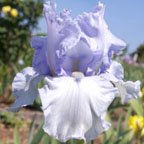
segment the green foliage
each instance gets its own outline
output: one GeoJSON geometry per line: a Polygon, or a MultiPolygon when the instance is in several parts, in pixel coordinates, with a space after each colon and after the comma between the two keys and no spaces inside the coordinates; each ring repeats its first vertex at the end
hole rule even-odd
{"type": "Polygon", "coordinates": [[[142,45],[139,45],[135,52],[134,52],[130,55],[134,56],[136,53],[138,55],[137,62],[140,63],[144,63],[144,44],[140,44],[142,45]]]}
{"type": "Polygon", "coordinates": [[[20,143],[19,140],[19,136],[17,127],[15,127],[14,132],[14,144],[19,144],[20,143]]]}
{"type": "Polygon", "coordinates": [[[13,1],[9,0],[1,0],[0,3],[0,47],[1,45],[0,54],[0,63],[8,64],[13,62],[14,63],[18,61],[22,52],[26,54],[27,52],[27,46],[29,45],[29,41],[31,34],[31,30],[37,26],[38,18],[40,17],[42,9],[42,4],[40,0],[35,1],[33,0],[17,0],[13,1]],[[17,13],[17,15],[12,15],[12,10],[15,10],[17,13]],[[4,8],[8,10],[7,11],[5,10],[4,12],[4,8]],[[8,6],[10,9],[10,10],[6,7],[8,6]]]}
{"type": "Polygon", "coordinates": [[[140,80],[142,85],[144,85],[144,68],[139,66],[137,66],[130,64],[132,65],[124,63],[123,64],[125,74],[124,72],[125,77],[124,75],[126,81],[127,80],[132,80],[133,81],[140,80]]]}
{"type": "Polygon", "coordinates": [[[3,123],[7,126],[13,127],[18,126],[16,127],[21,127],[24,121],[21,121],[23,120],[18,117],[16,117],[16,114],[7,112],[0,112],[0,123],[3,123]]]}
{"type": "Polygon", "coordinates": [[[144,108],[143,103],[144,103],[140,97],[139,99],[135,100],[131,100],[130,103],[131,106],[137,115],[139,115],[144,116],[144,108]]]}
{"type": "Polygon", "coordinates": [[[30,48],[30,43],[31,33],[33,29],[37,27],[38,21],[41,15],[42,11],[42,1],[40,0],[13,0],[15,1],[9,0],[0,0],[0,102],[2,102],[8,100],[9,102],[9,97],[11,93],[11,86],[12,80],[14,76],[17,72],[22,70],[25,66],[31,65],[31,61],[33,53],[33,49],[30,48]],[[21,60],[23,63],[19,64],[21,60]]]}
{"type": "Polygon", "coordinates": [[[31,139],[30,144],[36,144],[40,142],[45,133],[44,132],[42,128],[43,127],[43,123],[42,123],[39,128],[37,132],[34,136],[32,140],[31,139]]]}

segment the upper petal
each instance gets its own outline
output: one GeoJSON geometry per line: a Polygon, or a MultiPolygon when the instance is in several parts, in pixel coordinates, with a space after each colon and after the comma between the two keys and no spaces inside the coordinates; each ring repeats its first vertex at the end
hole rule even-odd
{"type": "Polygon", "coordinates": [[[74,71],[76,69],[72,66],[75,65],[75,61],[78,62],[77,66],[77,70],[82,72],[87,75],[91,75],[105,72],[109,67],[111,63],[112,54],[117,53],[123,49],[127,45],[123,41],[119,39],[110,32],[106,23],[104,19],[104,12],[105,6],[101,3],[98,4],[93,12],[86,13],[86,12],[73,19],[69,16],[69,11],[65,11],[59,15],[56,12],[56,5],[50,2],[44,5],[44,14],[47,22],[48,30],[48,36],[46,52],[47,60],[48,65],[52,74],[55,75],[63,75],[68,74],[74,71]],[[67,64],[67,59],[71,63],[67,64]]]}
{"type": "Polygon", "coordinates": [[[83,139],[86,141],[93,139],[98,135],[109,128],[109,124],[104,121],[104,115],[108,107],[113,100],[114,96],[115,89],[110,82],[104,80],[99,77],[87,77],[80,80],[70,77],[51,78],[47,77],[46,80],[46,84],[43,88],[39,90],[40,96],[42,103],[42,107],[44,112],[45,118],[44,130],[50,135],[55,137],[59,140],[63,142],[67,141],[67,140],[72,138],[79,139],[83,139]]]}
{"type": "Polygon", "coordinates": [[[122,80],[124,77],[124,71],[123,66],[119,63],[115,61],[112,61],[112,62],[108,70],[106,71],[109,72],[111,74],[113,74],[117,79],[122,80]]]}
{"type": "Polygon", "coordinates": [[[97,41],[94,42],[92,39],[89,43],[87,41],[82,35],[83,32],[78,23],[77,19],[73,19],[66,13],[68,12],[61,13],[60,15],[56,14],[55,8],[53,4],[52,3],[48,3],[48,5],[44,5],[44,14],[47,22],[48,28],[48,39],[47,43],[48,43],[46,51],[47,58],[49,66],[53,74],[60,75],[70,74],[71,73],[75,70],[80,71],[86,74],[87,75],[92,75],[90,74],[95,72],[93,71],[98,71],[99,67],[98,61],[102,58],[102,53],[100,49],[95,49],[98,50],[93,53],[92,48],[94,48],[96,43],[97,46],[97,41]],[[61,23],[57,23],[57,18],[61,18],[62,19],[61,23]],[[92,69],[92,72],[88,72],[89,69],[92,69]],[[77,63],[76,67],[75,63],[77,63]],[[57,29],[54,28],[57,27],[57,29]]]}
{"type": "Polygon", "coordinates": [[[37,87],[38,82],[44,77],[40,75],[39,75],[35,72],[33,68],[29,67],[26,68],[15,76],[15,77],[12,84],[12,90],[15,97],[16,98],[14,104],[13,103],[9,109],[12,111],[16,111],[20,109],[22,107],[28,105],[33,104],[34,100],[38,95],[38,91],[36,85],[37,87]]]}
{"type": "Polygon", "coordinates": [[[72,21],[65,22],[65,24],[63,28],[61,29],[60,34],[64,35],[63,36],[63,38],[60,44],[59,52],[59,56],[61,56],[65,55],[68,51],[76,46],[80,40],[81,32],[81,31],[77,23],[76,22],[71,20],[72,21]]]}
{"type": "Polygon", "coordinates": [[[46,54],[46,50],[47,42],[48,37],[47,36],[43,37],[38,36],[34,36],[33,38],[32,36],[31,43],[31,47],[34,48],[34,52],[33,61],[32,65],[33,67],[38,73],[43,74],[49,74],[50,76],[50,69],[48,65],[46,54]]]}
{"type": "Polygon", "coordinates": [[[56,13],[55,8],[56,10],[56,5],[54,3],[50,2],[49,2],[45,4],[44,5],[43,12],[46,20],[47,26],[48,39],[47,39],[45,51],[46,56],[46,60],[48,64],[50,71],[53,76],[55,75],[59,75],[60,72],[61,74],[61,62],[58,57],[57,54],[58,49],[59,51],[60,44],[62,37],[63,36],[59,33],[62,28],[63,28],[63,23],[62,25],[59,19],[60,19],[56,13]]]}
{"type": "Polygon", "coordinates": [[[100,49],[103,53],[102,61],[100,69],[101,69],[101,73],[106,71],[109,67],[111,63],[111,60],[113,53],[117,54],[126,47],[126,46],[125,42],[121,40],[112,34],[108,28],[108,27],[104,19],[104,14],[105,6],[101,3],[99,3],[96,7],[94,11],[95,12],[85,13],[82,15],[78,16],[78,22],[83,33],[83,35],[82,35],[87,42],[89,46],[89,47],[93,52],[100,51],[100,49]]]}

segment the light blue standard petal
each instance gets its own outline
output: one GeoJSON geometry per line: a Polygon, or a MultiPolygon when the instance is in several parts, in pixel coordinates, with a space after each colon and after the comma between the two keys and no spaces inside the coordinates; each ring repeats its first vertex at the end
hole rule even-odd
{"type": "MultiPolygon", "coordinates": [[[[48,43],[46,52],[48,64],[50,69],[53,74],[57,75],[66,74],[70,74],[74,71],[76,70],[85,73],[85,75],[91,75],[99,71],[99,68],[101,64],[101,60],[103,55],[103,48],[101,39],[101,35],[99,35],[93,38],[93,36],[88,37],[91,34],[87,34],[86,31],[88,31],[91,33],[95,33],[93,27],[93,26],[99,18],[98,16],[93,20],[93,13],[89,15],[85,14],[80,18],[72,19],[69,14],[69,11],[62,12],[59,16],[56,12],[56,6],[50,2],[49,3],[44,5],[44,14],[47,22],[48,30],[48,39],[47,43],[48,43]],[[82,27],[81,23],[85,23],[86,23],[87,18],[88,20],[88,24],[90,21],[94,21],[93,22],[91,26],[90,24],[88,28],[92,30],[86,30],[85,32],[85,24],[84,25],[84,30],[82,27]],[[59,23],[58,19],[61,19],[61,22],[59,23]]],[[[96,24],[96,32],[98,26],[96,24]]]]}
{"type": "Polygon", "coordinates": [[[81,15],[78,16],[77,19],[76,19],[81,29],[81,37],[88,47],[92,54],[91,55],[91,60],[87,63],[86,75],[91,75],[96,74],[98,73],[102,63],[104,48],[105,45],[104,40],[104,36],[102,34],[104,33],[103,29],[104,29],[103,23],[101,23],[102,19],[98,11],[97,13],[93,12],[87,13],[86,12],[81,15]]]}
{"type": "Polygon", "coordinates": [[[80,40],[81,32],[80,28],[77,23],[78,22],[76,22],[73,20],[70,21],[65,23],[65,26],[61,29],[60,34],[64,35],[63,36],[63,38],[60,44],[59,52],[59,56],[62,57],[64,54],[65,56],[68,51],[76,46],[80,40]]]}
{"type": "Polygon", "coordinates": [[[114,95],[116,90],[110,82],[98,76],[85,77],[81,74],[77,73],[72,76],[74,77],[60,77],[56,78],[46,77],[45,79],[46,83],[44,87],[39,90],[40,96],[42,103],[42,108],[44,112],[45,121],[44,124],[44,131],[50,135],[56,138],[61,142],[65,142],[70,139],[82,139],[85,141],[89,141],[94,139],[100,134],[108,129],[110,125],[109,123],[105,122],[105,114],[109,105],[110,105],[113,100],[115,96],[114,95]]]}
{"type": "Polygon", "coordinates": [[[122,80],[124,77],[124,70],[122,65],[116,61],[112,61],[112,62],[108,70],[106,71],[109,73],[114,75],[118,80],[122,80]]]}
{"type": "Polygon", "coordinates": [[[86,72],[86,76],[97,75],[100,73],[100,69],[102,62],[102,58],[103,54],[102,51],[97,51],[93,53],[91,61],[89,62],[87,68],[86,72]]]}
{"type": "Polygon", "coordinates": [[[51,2],[46,2],[48,3],[44,4],[43,13],[45,17],[47,26],[47,30],[48,36],[45,52],[46,56],[46,60],[50,69],[50,71],[53,76],[57,75],[58,72],[56,71],[60,71],[60,64],[61,63],[57,64],[58,58],[57,60],[56,52],[59,47],[59,42],[61,38],[61,34],[60,36],[59,31],[61,30],[61,26],[56,19],[56,15],[57,15],[55,11],[56,7],[56,5],[55,4],[51,2]]]}
{"type": "MultiPolygon", "coordinates": [[[[46,20],[47,26],[47,30],[48,36],[46,49],[45,54],[46,52],[46,58],[48,65],[50,69],[51,74],[54,76],[61,75],[65,75],[65,72],[61,66],[61,65],[62,59],[61,61],[60,56],[63,52],[60,51],[61,47],[61,43],[63,40],[67,35],[63,35],[61,32],[65,25],[66,25],[65,21],[68,19],[66,17],[58,15],[55,10],[56,9],[56,5],[54,3],[50,2],[44,4],[43,12],[46,20]]],[[[66,16],[66,12],[63,13],[63,14],[65,13],[66,16]]]]}
{"type": "Polygon", "coordinates": [[[34,52],[33,61],[32,65],[33,67],[38,73],[43,74],[49,74],[50,76],[50,69],[48,65],[46,54],[46,50],[47,42],[48,37],[46,35],[45,37],[43,36],[39,37],[41,36],[33,36],[31,40],[31,47],[34,48],[34,52]]]}
{"type": "Polygon", "coordinates": [[[111,60],[113,56],[113,54],[118,55],[125,47],[126,49],[126,43],[112,34],[109,30],[110,29],[106,29],[105,34],[105,41],[106,39],[105,44],[103,56],[103,62],[101,67],[101,71],[102,73],[104,72],[110,67],[112,60],[111,60]]]}
{"type": "Polygon", "coordinates": [[[110,32],[106,23],[104,19],[104,10],[105,8],[103,4],[101,3],[98,4],[93,12],[86,13],[86,12],[79,16],[74,19],[70,16],[70,11],[65,11],[59,14],[56,13],[56,5],[51,2],[44,5],[44,15],[46,19],[48,32],[47,47],[45,53],[46,53],[47,61],[49,67],[52,75],[67,75],[71,74],[75,70],[83,72],[87,76],[105,72],[109,67],[111,62],[112,52],[117,53],[125,47],[125,43],[121,40],[116,37],[110,32]],[[75,63],[77,63],[76,65],[75,67],[75,63]]]}
{"type": "Polygon", "coordinates": [[[15,100],[14,105],[13,103],[9,109],[9,110],[13,111],[17,111],[22,107],[24,106],[33,104],[33,103],[35,99],[37,95],[38,97],[38,93],[37,86],[38,82],[44,77],[40,75],[35,72],[33,68],[29,67],[26,68],[15,76],[15,77],[12,84],[12,90],[15,97],[15,100]]]}
{"type": "Polygon", "coordinates": [[[86,76],[93,75],[99,71],[99,66],[100,68],[101,62],[102,52],[100,51],[98,51],[94,53],[92,52],[86,42],[82,39],[77,43],[78,44],[66,53],[68,54],[64,57],[63,58],[62,66],[63,68],[67,73],[67,74],[71,75],[72,72],[77,71],[83,72],[86,76]]]}
{"type": "MultiPolygon", "coordinates": [[[[97,53],[97,51],[100,51],[102,54],[102,56],[100,60],[99,59],[101,65],[100,66],[99,65],[100,69],[99,71],[102,73],[106,71],[109,67],[111,63],[111,59],[113,55],[113,53],[117,54],[118,53],[126,47],[126,43],[119,39],[110,32],[106,23],[104,19],[104,15],[105,7],[100,1],[93,12],[86,13],[86,12],[81,15],[78,16],[77,19],[79,25],[81,29],[81,37],[86,41],[89,46],[89,47],[93,52],[97,53]]],[[[89,67],[91,71],[97,68],[99,64],[95,63],[95,66],[93,62],[93,66],[89,66],[89,67]]]]}

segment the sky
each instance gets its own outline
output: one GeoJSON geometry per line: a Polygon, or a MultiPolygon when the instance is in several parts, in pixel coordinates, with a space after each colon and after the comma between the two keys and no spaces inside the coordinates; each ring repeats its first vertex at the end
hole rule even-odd
{"type": "MultiPolygon", "coordinates": [[[[56,2],[58,12],[62,11],[65,8],[70,9],[73,17],[78,16],[76,15],[81,14],[84,12],[89,12],[93,10],[95,6],[98,2],[99,1],[105,4],[106,8],[105,11],[105,15],[104,17],[108,25],[111,32],[119,38],[125,41],[128,45],[128,52],[130,53],[136,50],[136,49],[140,44],[144,43],[144,0],[52,0],[50,1],[56,2]]],[[[42,17],[39,22],[39,30],[36,31],[37,33],[42,32],[46,33],[47,31],[46,23],[44,18],[42,17]]]]}

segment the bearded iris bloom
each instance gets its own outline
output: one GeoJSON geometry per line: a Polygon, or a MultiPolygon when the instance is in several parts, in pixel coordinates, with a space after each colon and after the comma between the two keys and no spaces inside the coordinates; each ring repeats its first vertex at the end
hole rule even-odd
{"type": "Polygon", "coordinates": [[[104,19],[104,12],[105,8],[102,3],[98,3],[93,12],[85,13],[74,18],[70,17],[70,11],[65,10],[59,14],[56,13],[56,5],[50,2],[45,4],[44,5],[43,11],[46,21],[48,35],[43,37],[34,36],[31,41],[31,47],[34,48],[34,54],[32,67],[25,68],[22,72],[18,73],[14,79],[12,86],[13,88],[13,92],[16,98],[15,103],[11,106],[11,110],[16,111],[22,107],[33,103],[34,99],[38,96],[40,96],[45,122],[43,127],[45,132],[63,142],[65,142],[70,139],[82,139],[85,141],[89,141],[95,139],[100,134],[105,131],[110,127],[109,123],[105,121],[105,115],[109,106],[117,95],[122,98],[122,104],[133,98],[137,98],[139,91],[140,84],[139,81],[134,82],[128,81],[127,82],[123,81],[123,68],[121,64],[112,60],[113,54],[117,54],[126,47],[125,42],[119,39],[111,33],[104,19]],[[37,89],[37,85],[42,78],[46,81],[42,88],[37,89]]]}

